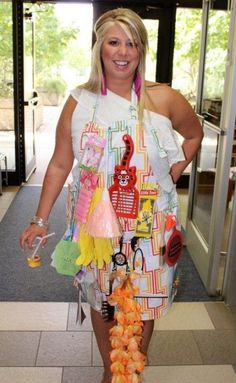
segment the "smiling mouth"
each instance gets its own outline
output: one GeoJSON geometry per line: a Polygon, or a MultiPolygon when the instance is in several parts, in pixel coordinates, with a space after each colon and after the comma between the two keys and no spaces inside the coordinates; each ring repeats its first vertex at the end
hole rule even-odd
{"type": "Polygon", "coordinates": [[[127,61],[121,61],[115,60],[113,61],[116,65],[121,66],[126,66],[130,63],[127,61]]]}

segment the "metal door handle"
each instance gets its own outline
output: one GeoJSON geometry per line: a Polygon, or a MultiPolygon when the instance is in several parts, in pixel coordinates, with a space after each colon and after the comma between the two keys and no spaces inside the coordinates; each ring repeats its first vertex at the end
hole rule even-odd
{"type": "Polygon", "coordinates": [[[38,93],[37,91],[33,91],[33,97],[30,99],[26,101],[24,101],[24,106],[29,106],[33,107],[38,105],[39,99],[38,93]]]}

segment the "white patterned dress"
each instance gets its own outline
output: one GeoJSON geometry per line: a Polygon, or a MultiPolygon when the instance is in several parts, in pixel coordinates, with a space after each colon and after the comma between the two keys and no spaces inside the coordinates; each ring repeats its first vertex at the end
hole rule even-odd
{"type": "MultiPolygon", "coordinates": [[[[108,90],[105,96],[95,94],[85,90],[75,89],[70,93],[78,103],[73,113],[72,120],[72,139],[74,155],[79,164],[84,147],[90,134],[97,134],[106,139],[106,147],[98,171],[100,187],[111,187],[114,181],[114,168],[121,163],[126,149],[123,136],[128,135],[132,138],[134,150],[129,163],[129,167],[136,166],[136,180],[135,189],[140,193],[143,184],[149,182],[156,184],[158,192],[154,203],[152,229],[151,238],[138,238],[138,246],[143,255],[141,266],[139,261],[136,268],[134,260],[134,251],[131,247],[131,241],[135,234],[136,219],[132,218],[119,217],[119,221],[122,228],[122,252],[126,255],[130,269],[134,267],[140,275],[136,282],[139,287],[139,294],[137,298],[142,306],[142,320],[156,319],[167,313],[172,303],[175,293],[173,285],[176,274],[177,263],[170,265],[163,260],[162,251],[175,229],[180,230],[180,225],[178,221],[178,200],[175,186],[169,175],[169,170],[172,164],[184,159],[184,155],[170,121],[167,117],[153,112],[145,111],[143,129],[139,126],[134,102],[130,102],[108,90]],[[175,225],[167,229],[166,221],[167,217],[174,218],[175,225]],[[92,119],[97,124],[91,125],[86,124],[92,119]]],[[[114,265],[112,263],[99,270],[93,264],[86,267],[87,277],[94,276],[94,269],[99,287],[104,294],[109,294],[109,275],[114,265]]],[[[73,170],[74,184],[78,184],[79,178],[78,164],[73,170]]],[[[114,240],[113,245],[114,253],[119,252],[120,244],[114,240]]]]}

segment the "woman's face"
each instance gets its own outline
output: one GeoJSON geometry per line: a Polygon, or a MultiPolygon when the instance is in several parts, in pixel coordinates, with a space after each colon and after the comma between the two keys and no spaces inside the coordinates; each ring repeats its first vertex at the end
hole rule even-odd
{"type": "Polygon", "coordinates": [[[139,63],[140,55],[137,47],[132,40],[126,33],[122,27],[118,25],[115,25],[109,29],[105,37],[101,50],[101,57],[102,59],[106,77],[107,80],[114,79],[126,80],[129,79],[133,80],[134,74],[139,63]]]}

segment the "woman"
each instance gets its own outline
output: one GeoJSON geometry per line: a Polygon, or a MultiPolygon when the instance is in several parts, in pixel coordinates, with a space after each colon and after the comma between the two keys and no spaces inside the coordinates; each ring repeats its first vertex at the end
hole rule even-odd
{"type": "MultiPolygon", "coordinates": [[[[138,264],[140,295],[139,301],[141,305],[144,323],[142,343],[142,352],[146,354],[153,329],[154,320],[167,313],[173,299],[173,286],[176,262],[165,262],[162,255],[163,249],[175,230],[179,233],[178,208],[175,184],[198,150],[203,136],[202,129],[192,108],[182,95],[166,85],[148,82],[144,80],[146,52],[148,47],[147,32],[139,16],[129,9],[119,8],[107,12],[100,17],[95,25],[96,42],[93,48],[92,69],[88,82],[74,89],[66,102],[60,117],[57,128],[55,149],[47,169],[36,215],[21,236],[20,241],[21,246],[31,246],[35,237],[45,235],[47,231],[49,214],[71,170],[75,157],[82,166],[75,168],[74,173],[77,182],[88,159],[85,154],[86,143],[91,135],[104,139],[104,150],[95,165],[95,171],[99,186],[109,190],[110,198],[122,230],[120,242],[112,241],[114,255],[121,250],[125,257],[125,268],[135,267],[134,256],[136,247],[140,249],[143,259],[138,264]],[[174,130],[183,137],[182,148],[177,141],[174,130]],[[151,199],[142,199],[146,194],[155,196],[151,199]],[[149,223],[144,222],[140,217],[146,218],[149,213],[149,223]],[[126,199],[130,202],[125,205],[126,199]]],[[[91,309],[92,323],[104,365],[103,383],[111,383],[109,330],[115,323],[104,321],[99,310],[91,309]]],[[[96,281],[103,292],[109,291],[109,274],[112,269],[119,267],[114,261],[97,269],[94,262],[83,268],[89,275],[96,270],[96,281]]],[[[84,206],[79,205],[79,210],[84,211],[84,206]]],[[[80,189],[83,185],[80,178],[80,189]]]]}

